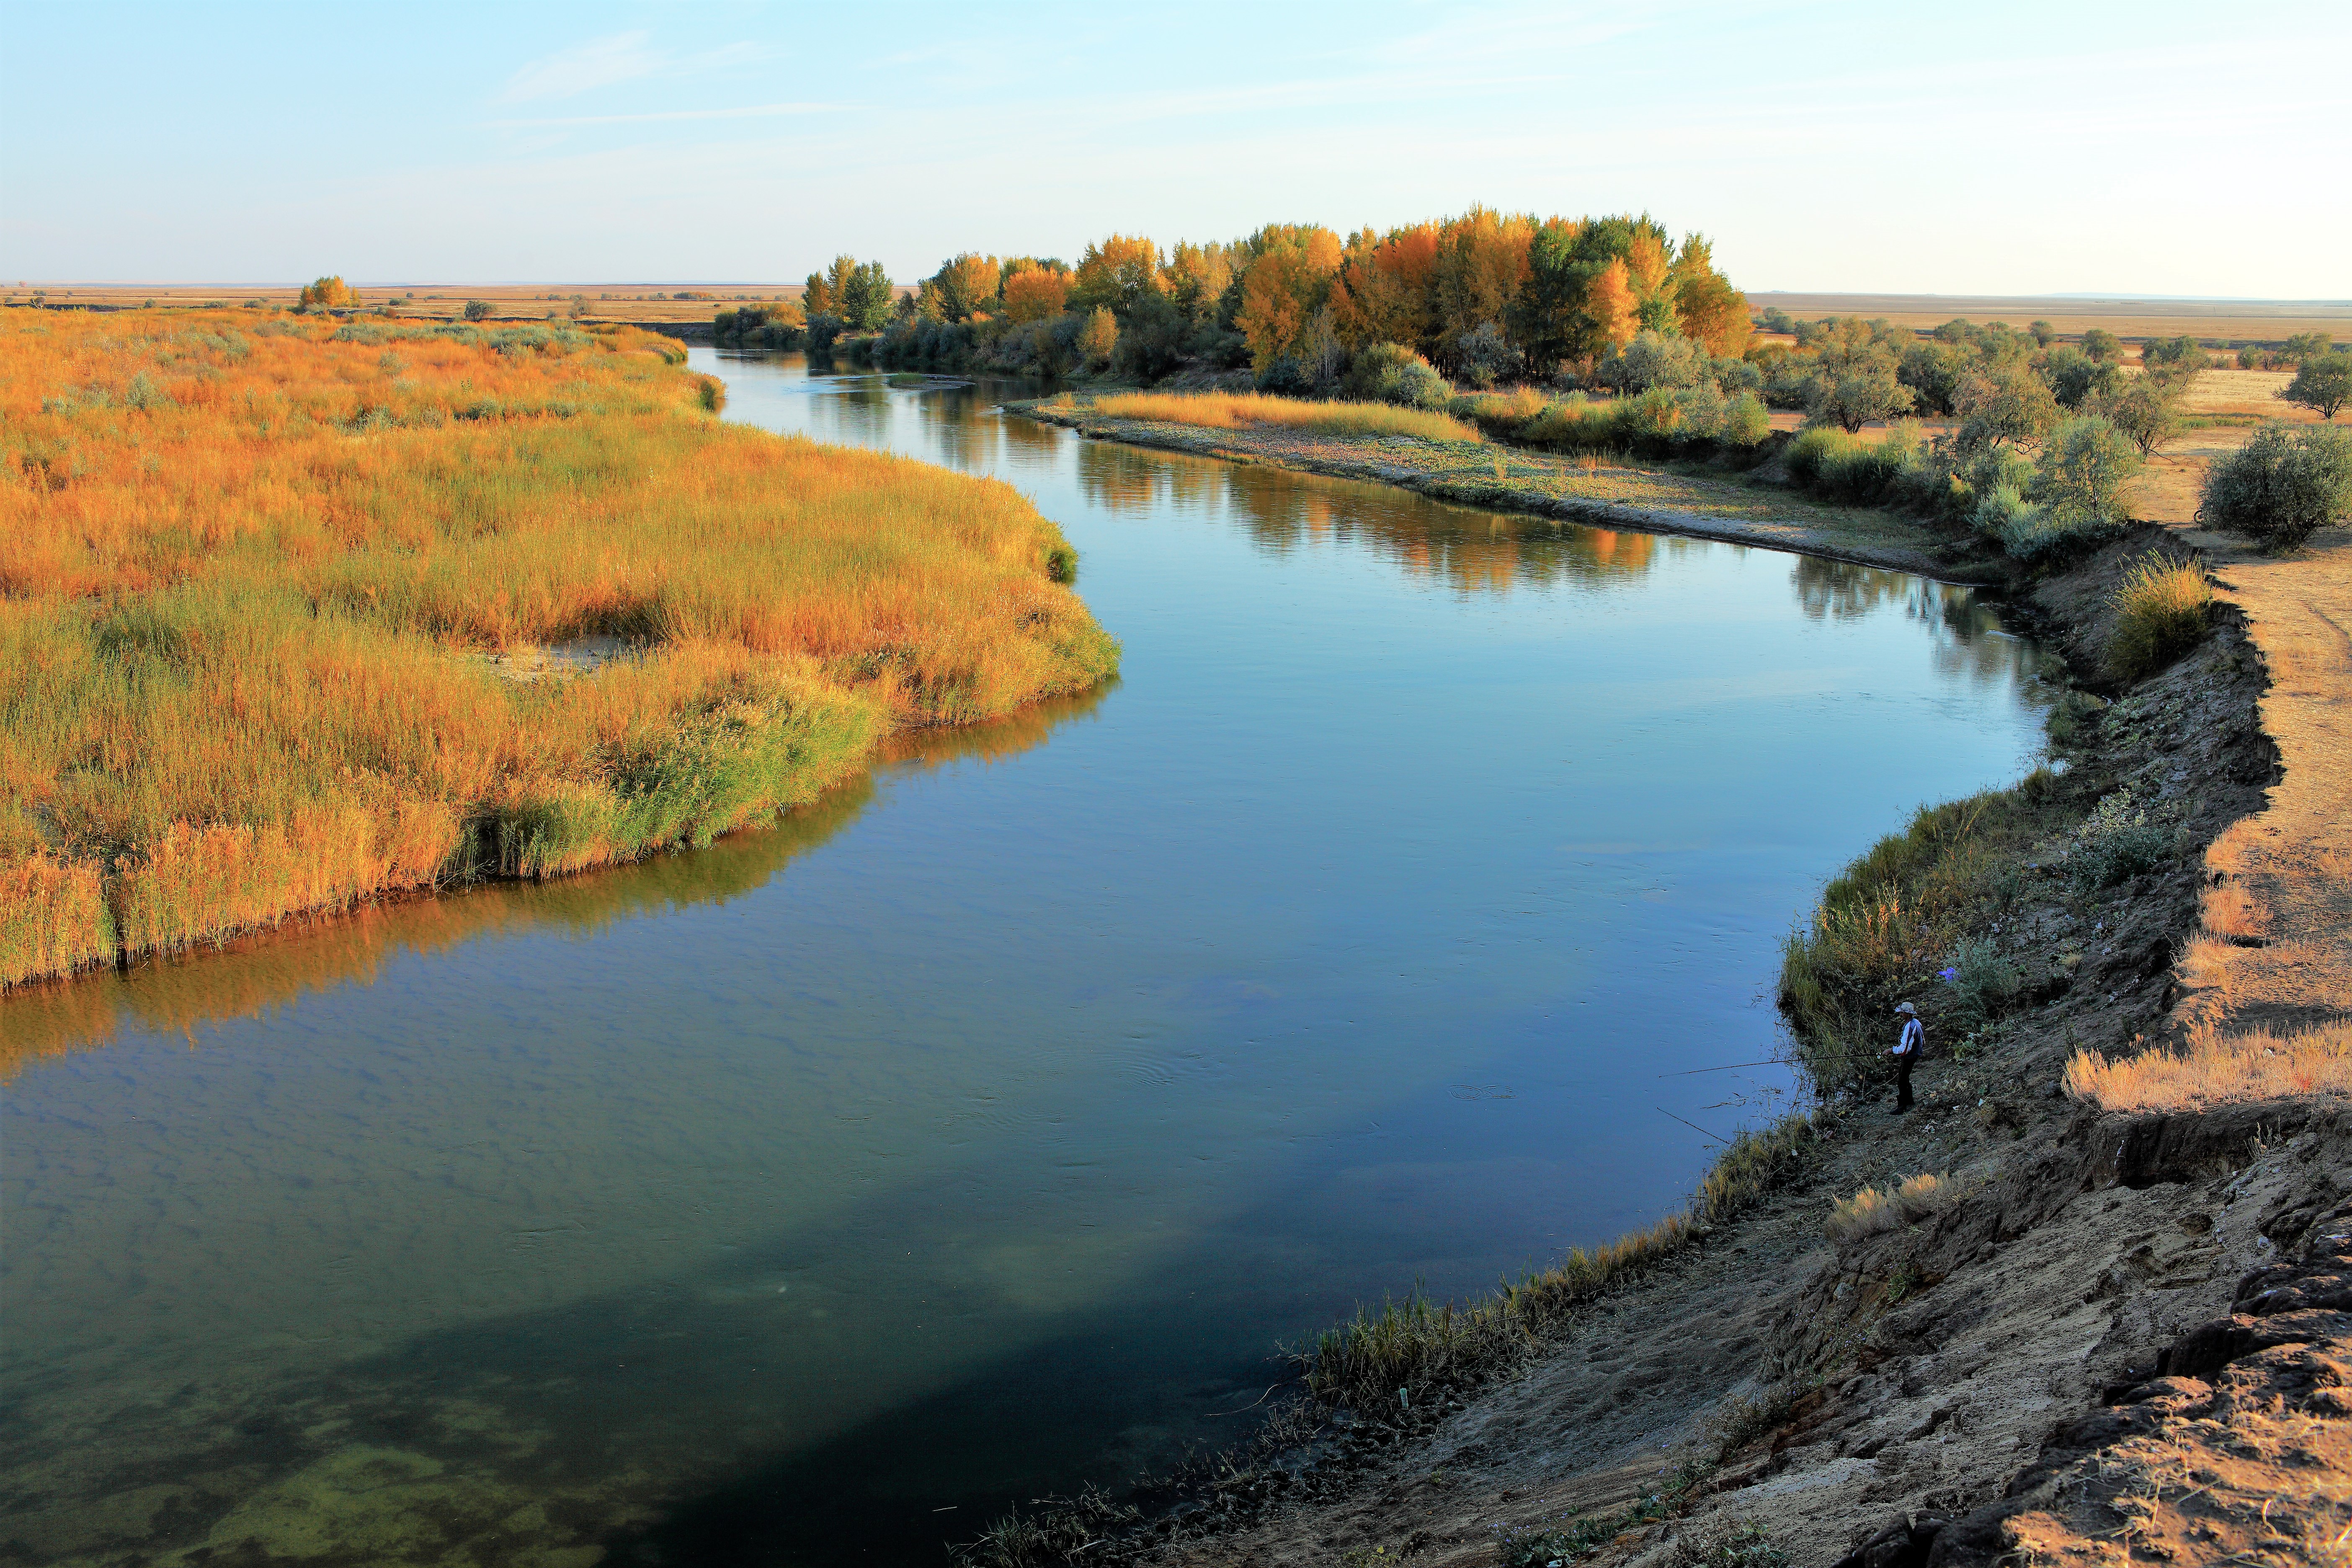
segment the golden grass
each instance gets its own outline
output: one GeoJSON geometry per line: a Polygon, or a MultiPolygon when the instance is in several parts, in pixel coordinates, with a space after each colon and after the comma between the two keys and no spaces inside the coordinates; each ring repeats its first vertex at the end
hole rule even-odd
{"type": "Polygon", "coordinates": [[[2111,1061],[2095,1052],[2080,1051],[2069,1064],[2063,1079],[2067,1091],[2078,1098],[2110,1111],[2178,1111],[2226,1103],[2256,1101],[2326,1093],[2352,1096],[2352,1020],[2283,1037],[2263,1028],[2231,1037],[2209,1035],[2180,1051],[2157,1051],[2111,1061]]]}
{"type": "Polygon", "coordinates": [[[1848,1198],[1837,1200],[1824,1227],[1832,1239],[1848,1241],[1912,1225],[1933,1215],[1957,1200],[1961,1191],[1950,1177],[1922,1173],[1883,1188],[1864,1187],[1848,1198]]]}
{"type": "Polygon", "coordinates": [[[1138,393],[1106,395],[1094,400],[1089,412],[1107,417],[1176,423],[1211,428],[1234,428],[1252,425],[1270,425],[1339,436],[1406,436],[1432,441],[1477,442],[1484,439],[1476,429],[1446,415],[1377,403],[1309,401],[1253,393],[1154,394],[1138,393]]]}
{"type": "Polygon", "coordinates": [[[2125,574],[2110,602],[2116,619],[2105,656],[2111,671],[2123,679],[2132,679],[2163,667],[2201,640],[2209,626],[2215,595],[2201,568],[2192,562],[2155,555],[2140,562],[2125,574]]]}
{"type": "Polygon", "coordinates": [[[699,840],[812,797],[898,725],[970,721],[1095,683],[1116,665],[1116,647],[1048,570],[1061,535],[1011,488],[898,458],[780,438],[712,419],[675,345],[629,330],[390,328],[190,312],[0,316],[0,984],[227,933],[305,910],[480,871],[541,876],[699,840]],[[507,680],[487,654],[595,635],[627,638],[629,654],[571,679],[507,680]]]}

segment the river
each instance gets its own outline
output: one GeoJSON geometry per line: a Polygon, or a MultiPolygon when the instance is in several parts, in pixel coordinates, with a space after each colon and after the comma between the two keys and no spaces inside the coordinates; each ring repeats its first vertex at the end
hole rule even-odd
{"type": "Polygon", "coordinates": [[[2039,655],[1977,594],[1898,574],[1731,545],[1582,528],[1441,505],[1403,491],[1092,442],[998,413],[987,387],[928,387],[694,351],[730,387],[729,418],[999,477],[1033,497],[1082,552],[1079,592],[1126,648],[1115,685],[976,731],[907,738],[868,774],[776,826],[605,874],[393,904],[0,1003],[0,1279],[7,1400],[0,1558],[132,1563],[263,1550],[312,1563],[924,1562],[1016,1498],[1123,1478],[1241,1435],[1286,1344],[1390,1292],[1465,1293],[1675,1207],[1723,1135],[1777,1115],[1790,1086],[1772,1058],[1778,944],[1828,874],[1918,805],[2014,779],[2040,746],[2039,655]]]}

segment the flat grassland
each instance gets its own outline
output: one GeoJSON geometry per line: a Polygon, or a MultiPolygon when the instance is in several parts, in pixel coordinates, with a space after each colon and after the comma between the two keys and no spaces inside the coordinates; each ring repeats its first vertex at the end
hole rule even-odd
{"type": "MultiPolygon", "coordinates": [[[[488,284],[423,282],[415,284],[355,286],[359,311],[373,312],[388,307],[404,320],[455,320],[468,300],[484,300],[494,322],[570,319],[574,295],[584,300],[585,321],[659,325],[709,324],[717,312],[748,301],[798,300],[803,284],[757,283],[488,284]]],[[[256,300],[268,310],[293,310],[299,302],[300,285],[298,284],[73,283],[47,286],[46,296],[51,306],[116,310],[144,308],[244,310],[256,300]]],[[[0,280],[0,301],[26,304],[37,285],[20,279],[0,280]]]]}
{"type": "Polygon", "coordinates": [[[2126,340],[2189,336],[2242,342],[2277,342],[2293,334],[2315,331],[2331,333],[2340,342],[2352,338],[2352,301],[2255,301],[1770,292],[1750,292],[1747,298],[1756,310],[1777,308],[1803,320],[1839,315],[1885,319],[1894,325],[1925,331],[1956,319],[1979,323],[1998,320],[2021,328],[2034,321],[2047,321],[2059,333],[2074,336],[2098,327],[2126,340]]]}
{"type": "Polygon", "coordinates": [[[0,985],[268,925],[285,914],[477,875],[547,876],[709,837],[814,797],[899,726],[973,721],[1094,684],[1116,668],[1117,649],[1067,586],[1061,535],[1011,488],[887,457],[782,438],[716,419],[719,386],[679,370],[676,345],[632,329],[394,325],[182,311],[0,315],[0,985]]]}

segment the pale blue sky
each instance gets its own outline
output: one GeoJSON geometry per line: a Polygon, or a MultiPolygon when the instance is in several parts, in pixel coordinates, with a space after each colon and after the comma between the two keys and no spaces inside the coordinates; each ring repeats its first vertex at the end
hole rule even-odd
{"type": "Polygon", "coordinates": [[[2119,291],[2280,298],[2352,298],[2351,5],[1770,4],[1451,5],[779,5],[740,1],[388,5],[0,2],[0,279],[277,282],[331,271],[378,281],[795,280],[840,249],[879,258],[904,280],[961,249],[1071,255],[1105,232],[1229,238],[1270,219],[1384,226],[1486,205],[1549,213],[1641,210],[1716,237],[1717,261],[1744,288],[1962,292],[2119,291]]]}

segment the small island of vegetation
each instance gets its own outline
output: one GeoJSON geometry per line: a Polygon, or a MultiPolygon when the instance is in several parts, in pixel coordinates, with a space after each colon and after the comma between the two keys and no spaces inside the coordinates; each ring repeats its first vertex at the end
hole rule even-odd
{"type": "Polygon", "coordinates": [[[718,421],[721,385],[687,373],[674,343],[635,331],[180,313],[11,313],[0,343],[0,984],[64,974],[393,891],[486,876],[548,876],[700,841],[814,797],[897,726],[970,722],[1095,684],[1115,669],[1118,650],[1068,587],[1076,559],[1057,530],[1009,486],[879,454],[826,447],[718,421]]]}

